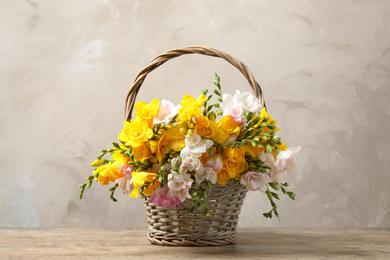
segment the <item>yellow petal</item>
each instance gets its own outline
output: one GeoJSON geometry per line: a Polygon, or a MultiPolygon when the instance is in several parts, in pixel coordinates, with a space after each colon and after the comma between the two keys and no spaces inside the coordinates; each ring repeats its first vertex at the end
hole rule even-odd
{"type": "Polygon", "coordinates": [[[201,107],[205,104],[206,100],[207,99],[205,95],[200,95],[197,100],[196,102],[199,107],[201,107]]]}

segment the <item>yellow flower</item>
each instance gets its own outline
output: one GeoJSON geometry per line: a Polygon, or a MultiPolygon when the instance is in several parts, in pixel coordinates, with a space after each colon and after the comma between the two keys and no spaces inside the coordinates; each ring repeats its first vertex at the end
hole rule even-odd
{"type": "Polygon", "coordinates": [[[234,172],[230,172],[228,171],[224,168],[222,168],[217,174],[217,183],[220,185],[226,185],[227,181],[227,180],[231,179],[235,177],[235,173],[234,172]]]}
{"type": "Polygon", "coordinates": [[[185,95],[182,100],[181,103],[182,108],[179,111],[178,121],[189,121],[194,117],[202,113],[201,107],[203,106],[206,101],[206,96],[204,95],[200,95],[196,101],[192,96],[188,95],[185,95]]]}
{"type": "Polygon", "coordinates": [[[98,180],[99,183],[100,181],[103,185],[107,185],[110,182],[112,182],[119,178],[123,177],[123,173],[116,168],[121,165],[118,163],[110,163],[112,162],[109,163],[101,166],[94,171],[94,173],[99,173],[98,180]]]}
{"type": "Polygon", "coordinates": [[[132,149],[132,153],[134,156],[134,160],[137,160],[143,162],[153,157],[153,155],[151,151],[147,146],[146,144],[143,144],[137,147],[133,147],[132,149]]]}
{"type": "Polygon", "coordinates": [[[223,185],[225,185],[228,179],[235,178],[238,174],[243,172],[244,170],[245,172],[245,151],[243,147],[238,148],[236,147],[234,148],[228,147],[222,152],[223,162],[223,166],[221,170],[217,172],[217,180],[218,184],[223,185]]]}
{"type": "Polygon", "coordinates": [[[170,127],[167,131],[161,130],[163,132],[158,141],[156,145],[156,154],[159,162],[161,163],[163,160],[165,155],[171,151],[172,149],[176,151],[180,151],[185,145],[185,140],[184,142],[185,137],[183,135],[180,131],[180,127],[179,126],[177,127],[170,127]]]}
{"type": "Polygon", "coordinates": [[[118,136],[118,138],[121,142],[125,142],[126,146],[138,147],[146,143],[147,141],[153,137],[153,132],[150,128],[147,122],[142,120],[143,119],[132,119],[130,123],[126,121],[124,123],[125,125],[121,132],[118,136]]]}
{"type": "Polygon", "coordinates": [[[218,124],[218,129],[214,136],[211,139],[215,141],[219,141],[223,143],[228,139],[230,135],[237,135],[240,133],[241,127],[240,129],[240,124],[235,121],[230,115],[227,115],[220,120],[218,124]]]}
{"type": "Polygon", "coordinates": [[[149,128],[153,123],[153,118],[157,116],[158,114],[159,109],[159,105],[160,103],[158,99],[154,99],[150,104],[148,104],[144,102],[136,102],[134,107],[135,109],[135,114],[137,118],[140,118],[148,122],[149,128]]]}
{"type": "Polygon", "coordinates": [[[195,131],[198,135],[209,138],[213,137],[217,132],[218,131],[218,127],[214,117],[211,117],[210,120],[206,117],[201,114],[195,116],[194,121],[196,125],[195,131]]]}
{"type": "MultiPolygon", "coordinates": [[[[134,189],[130,195],[132,197],[138,197],[139,193],[138,189],[142,186],[144,186],[148,181],[149,183],[153,182],[153,180],[157,175],[157,174],[145,172],[135,172],[135,170],[132,174],[132,180],[134,185],[134,189]]],[[[154,185],[148,185],[148,186],[142,193],[147,196],[151,196],[153,193],[155,188],[159,187],[159,183],[156,179],[154,185]]]]}
{"type": "Polygon", "coordinates": [[[124,176],[122,172],[121,171],[117,169],[117,167],[124,164],[127,165],[130,160],[131,159],[124,155],[119,153],[119,151],[115,151],[113,155],[112,156],[112,160],[115,162],[111,162],[105,165],[102,165],[93,172],[95,173],[99,173],[98,180],[100,182],[104,185],[106,185],[110,182],[114,182],[115,180],[124,176]]]}

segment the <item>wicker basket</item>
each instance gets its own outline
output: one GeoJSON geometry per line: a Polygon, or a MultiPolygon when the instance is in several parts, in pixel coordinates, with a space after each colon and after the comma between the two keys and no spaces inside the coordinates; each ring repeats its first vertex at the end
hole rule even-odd
{"type": "MultiPolygon", "coordinates": [[[[192,207],[192,200],[188,199],[179,206],[173,208],[165,208],[155,203],[151,203],[147,197],[145,200],[145,206],[147,213],[149,228],[147,237],[153,243],[158,245],[181,246],[213,246],[226,245],[235,243],[235,231],[237,226],[239,215],[247,190],[245,187],[241,187],[233,182],[229,182],[224,186],[214,185],[207,192],[207,205],[213,217],[203,217],[202,211],[194,211],[194,214],[188,214],[185,209],[192,207]]],[[[176,57],[186,54],[194,54],[194,53],[222,58],[238,68],[248,81],[254,93],[259,99],[261,105],[265,106],[262,90],[250,71],[244,64],[234,57],[226,53],[212,48],[199,46],[191,46],[180,49],[171,50],[158,56],[146,67],[139,72],[126,98],[125,119],[130,121],[132,112],[137,94],[144,80],[149,73],[167,61],[176,57]]]]}

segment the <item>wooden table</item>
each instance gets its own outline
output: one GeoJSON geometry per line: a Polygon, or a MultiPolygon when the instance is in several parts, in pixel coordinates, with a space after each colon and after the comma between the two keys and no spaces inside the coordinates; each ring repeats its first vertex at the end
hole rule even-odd
{"type": "Polygon", "coordinates": [[[283,258],[292,259],[310,259],[339,258],[350,259],[354,258],[371,259],[390,259],[390,229],[317,229],[269,228],[239,229],[237,233],[237,244],[233,245],[217,247],[168,247],[151,245],[146,238],[146,229],[139,229],[111,228],[107,229],[43,228],[11,229],[0,229],[0,259],[23,259],[27,258],[40,259],[45,258],[56,259],[60,258],[69,259],[273,259],[283,258]]]}

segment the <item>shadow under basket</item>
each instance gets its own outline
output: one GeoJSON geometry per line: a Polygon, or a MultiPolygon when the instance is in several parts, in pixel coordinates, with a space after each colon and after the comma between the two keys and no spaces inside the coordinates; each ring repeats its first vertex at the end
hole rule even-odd
{"type": "Polygon", "coordinates": [[[235,244],[235,233],[242,205],[247,192],[246,187],[240,187],[237,183],[230,182],[224,186],[218,185],[213,185],[207,192],[207,205],[213,217],[203,217],[203,210],[195,210],[194,214],[190,214],[184,209],[192,207],[193,199],[187,199],[178,206],[171,208],[165,208],[156,203],[149,202],[149,198],[145,198],[145,206],[149,228],[147,237],[153,244],[171,246],[217,246],[235,244]]]}

